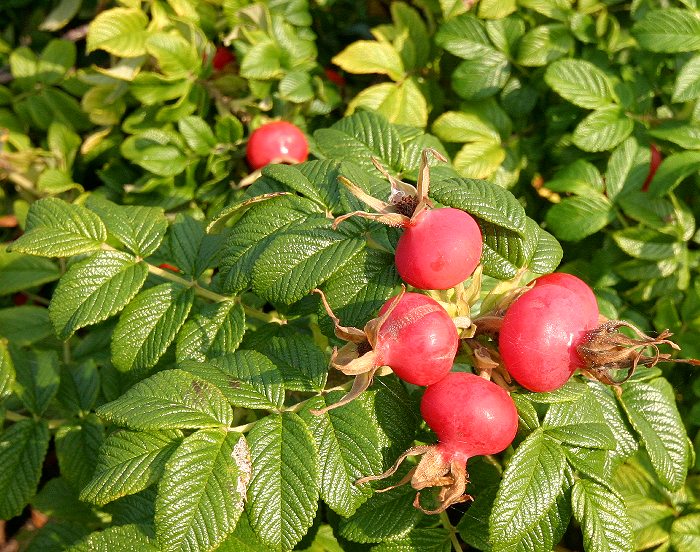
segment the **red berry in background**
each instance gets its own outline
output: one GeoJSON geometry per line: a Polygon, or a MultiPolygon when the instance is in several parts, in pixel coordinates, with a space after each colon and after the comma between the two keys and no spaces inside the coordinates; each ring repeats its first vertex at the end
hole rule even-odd
{"type": "Polygon", "coordinates": [[[651,157],[650,161],[649,172],[642,186],[641,190],[644,192],[648,191],[650,184],[654,177],[658,168],[662,161],[662,154],[653,142],[650,146],[650,151],[651,157]]]}
{"type": "Polygon", "coordinates": [[[226,66],[235,61],[236,57],[229,49],[223,46],[218,46],[215,53],[212,61],[212,65],[215,70],[219,71],[225,68],[226,66]]]}
{"type": "Polygon", "coordinates": [[[252,132],[249,138],[246,151],[246,156],[250,170],[255,170],[274,162],[300,163],[306,161],[308,154],[308,143],[305,135],[297,126],[285,121],[275,121],[261,126],[252,132]]]}
{"type": "Polygon", "coordinates": [[[533,283],[535,288],[547,285],[556,285],[567,289],[577,294],[588,311],[587,316],[593,317],[597,317],[599,312],[596,297],[589,285],[579,278],[571,274],[565,273],[551,273],[538,277],[533,283]]]}
{"type": "MultiPolygon", "coordinates": [[[[450,372],[458,347],[458,336],[457,329],[449,315],[441,305],[431,298],[417,293],[405,293],[379,329],[375,348],[378,366],[388,365],[398,377],[409,383],[423,386],[435,383],[450,372]]],[[[380,316],[387,312],[394,300],[390,298],[379,311],[380,316]]]]}
{"type": "Polygon", "coordinates": [[[518,414],[512,399],[504,389],[492,382],[470,373],[452,372],[435,384],[428,386],[422,398],[420,409],[423,418],[438,437],[439,442],[438,447],[445,455],[452,455],[464,460],[480,455],[496,454],[502,451],[510,445],[516,434],[518,426],[518,414]]]}
{"type": "Polygon", "coordinates": [[[341,88],[346,86],[346,81],[344,77],[339,73],[333,69],[329,68],[324,68],[324,72],[328,80],[333,83],[337,86],[341,88]]]}
{"type": "Polygon", "coordinates": [[[482,250],[482,233],[476,221],[466,212],[452,208],[440,208],[422,211],[405,227],[396,247],[395,260],[398,273],[405,282],[419,289],[434,290],[449,289],[466,280],[474,271],[480,261],[482,250]]]}
{"type": "Polygon", "coordinates": [[[530,391],[539,392],[551,391],[563,386],[577,368],[583,367],[583,361],[576,348],[585,340],[589,331],[595,329],[598,323],[598,311],[591,309],[587,299],[563,286],[544,284],[527,291],[510,305],[503,319],[498,341],[501,358],[508,373],[521,385],[530,391]]]}

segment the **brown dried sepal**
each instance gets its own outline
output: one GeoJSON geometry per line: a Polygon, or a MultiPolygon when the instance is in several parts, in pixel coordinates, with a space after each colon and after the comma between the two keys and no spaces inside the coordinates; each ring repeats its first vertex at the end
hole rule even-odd
{"type": "Polygon", "coordinates": [[[330,361],[330,365],[347,375],[356,377],[349,392],[337,402],[322,409],[310,410],[313,415],[320,415],[351,402],[371,385],[374,375],[382,367],[375,350],[380,329],[396,307],[405,293],[405,287],[402,286],[401,291],[395,297],[385,313],[367,322],[363,329],[342,326],[338,318],[333,312],[323,291],[314,288],[314,292],[320,295],[325,310],[334,323],[334,332],[337,337],[349,342],[340,348],[334,348],[330,361]]]}
{"type": "Polygon", "coordinates": [[[394,474],[407,456],[421,456],[420,461],[397,483],[375,492],[385,492],[410,482],[411,486],[418,491],[412,505],[426,514],[439,514],[452,505],[472,500],[471,496],[465,493],[468,477],[465,459],[460,459],[440,449],[440,445],[425,445],[410,448],[400,456],[392,467],[380,475],[364,477],[355,481],[356,485],[384,479],[394,474]],[[420,490],[431,487],[442,487],[438,496],[438,507],[434,509],[425,509],[420,502],[420,490]]]}
{"type": "Polygon", "coordinates": [[[583,362],[582,371],[605,384],[612,385],[618,385],[625,382],[632,376],[639,365],[651,367],[661,361],[670,362],[681,362],[698,365],[699,361],[692,359],[672,359],[670,353],[662,353],[659,349],[659,345],[667,345],[675,350],[680,350],[679,346],[669,339],[673,335],[670,331],[664,330],[655,337],[647,335],[630,323],[625,321],[615,320],[608,320],[593,330],[589,331],[582,343],[578,345],[577,351],[583,362]],[[618,331],[622,327],[631,329],[636,337],[630,337],[618,331]],[[621,379],[615,379],[615,374],[622,370],[626,370],[626,375],[621,379]]]}
{"type": "Polygon", "coordinates": [[[341,176],[339,179],[354,196],[377,212],[355,211],[336,218],[333,225],[334,228],[348,218],[358,216],[395,227],[405,227],[424,210],[433,206],[432,201],[428,198],[429,186],[429,154],[443,162],[448,161],[441,153],[432,148],[426,148],[422,152],[417,182],[416,186],[402,181],[390,174],[375,157],[371,159],[375,166],[390,183],[391,189],[389,200],[385,201],[373,197],[346,178],[341,176]]]}

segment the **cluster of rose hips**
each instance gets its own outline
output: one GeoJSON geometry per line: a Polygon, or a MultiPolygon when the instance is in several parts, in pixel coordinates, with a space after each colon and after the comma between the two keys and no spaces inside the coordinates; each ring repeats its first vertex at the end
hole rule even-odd
{"type": "MultiPolygon", "coordinates": [[[[468,300],[461,298],[463,315],[453,319],[441,303],[424,294],[404,291],[389,299],[363,329],[342,326],[319,289],[325,309],[334,322],[336,335],[348,343],[333,352],[330,364],[344,373],[355,377],[351,390],[340,401],[314,413],[321,414],[350,402],[369,386],[375,373],[387,366],[406,383],[426,387],[419,405],[423,419],[438,437],[438,444],[413,447],[405,452],[391,469],[380,475],[361,478],[358,484],[391,476],[407,456],[422,455],[418,463],[399,484],[409,482],[418,492],[413,505],[427,513],[438,513],[455,503],[466,501],[467,460],[474,456],[500,453],[511,444],[518,430],[518,413],[508,390],[513,379],[527,390],[538,392],[551,391],[562,387],[577,369],[606,383],[617,383],[613,378],[619,369],[627,369],[627,378],[638,364],[653,364],[670,356],[659,354],[657,344],[671,344],[665,331],[655,339],[640,333],[634,339],[616,331],[624,322],[600,322],[597,302],[590,287],[574,275],[556,273],[540,277],[533,284],[515,288],[493,312],[470,321],[468,300]],[[461,341],[472,355],[475,373],[451,372],[461,341]],[[425,510],[420,502],[420,489],[440,486],[437,509],[425,510]],[[641,354],[648,346],[655,349],[653,357],[641,354]],[[497,375],[500,385],[490,380],[497,375]]],[[[464,211],[447,207],[435,208],[428,197],[430,153],[443,161],[438,151],[424,150],[416,187],[390,176],[377,161],[374,165],[389,179],[392,191],[388,203],[377,199],[341,177],[348,189],[376,212],[357,211],[335,219],[335,225],[354,215],[403,228],[395,253],[396,270],[405,282],[421,290],[465,290],[463,284],[478,268],[482,249],[482,234],[476,221],[464,211]]]]}

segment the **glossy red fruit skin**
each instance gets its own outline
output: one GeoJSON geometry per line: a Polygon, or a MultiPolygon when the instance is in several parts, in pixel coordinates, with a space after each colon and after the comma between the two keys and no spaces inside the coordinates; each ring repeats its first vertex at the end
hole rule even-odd
{"type": "Polygon", "coordinates": [[[395,258],[397,269],[402,279],[415,288],[430,290],[441,290],[451,288],[467,279],[479,264],[482,251],[482,233],[474,218],[465,212],[454,208],[438,208],[423,211],[405,228],[397,244],[395,258]]]}
{"type": "Polygon", "coordinates": [[[581,279],[571,274],[563,273],[551,273],[546,275],[541,276],[534,281],[536,287],[540,287],[546,285],[555,285],[566,288],[576,294],[581,299],[582,303],[588,311],[587,315],[591,317],[598,317],[599,311],[597,301],[592,289],[581,279]]]}
{"type": "Polygon", "coordinates": [[[228,64],[232,63],[236,59],[234,54],[227,48],[223,46],[218,46],[212,60],[212,65],[215,70],[219,71],[225,68],[228,64]]]}
{"type": "MultiPolygon", "coordinates": [[[[452,367],[459,343],[457,329],[449,315],[441,305],[431,298],[421,294],[406,292],[380,329],[375,350],[378,355],[378,365],[390,366],[395,374],[404,381],[417,385],[425,386],[436,382],[448,374],[452,367]]],[[[388,309],[394,299],[389,299],[380,310],[380,316],[388,309]]]]}
{"type": "Polygon", "coordinates": [[[422,398],[420,407],[422,416],[428,426],[438,435],[439,445],[444,454],[459,457],[465,460],[474,456],[499,453],[509,446],[517,433],[518,425],[518,414],[514,402],[504,389],[492,382],[470,373],[452,372],[435,384],[427,387],[422,398]]]}
{"type": "Polygon", "coordinates": [[[259,126],[250,136],[246,150],[246,156],[249,167],[253,170],[261,168],[272,162],[281,158],[287,158],[300,163],[306,161],[308,154],[308,143],[304,134],[297,126],[285,121],[276,121],[259,126]]]}
{"type": "Polygon", "coordinates": [[[582,363],[576,349],[588,332],[597,326],[598,317],[575,292],[559,285],[541,285],[526,292],[510,305],[503,319],[499,335],[499,349],[505,368],[518,383],[530,391],[539,392],[553,391],[563,386],[582,363]]]}

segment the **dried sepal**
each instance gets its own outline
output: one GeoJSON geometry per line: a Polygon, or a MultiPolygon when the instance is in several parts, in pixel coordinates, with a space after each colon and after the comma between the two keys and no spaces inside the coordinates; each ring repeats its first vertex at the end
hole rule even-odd
{"type": "MultiPolygon", "coordinates": [[[[629,322],[618,320],[609,320],[587,333],[582,343],[578,345],[577,351],[583,362],[582,370],[603,383],[610,385],[618,385],[625,382],[632,376],[639,365],[651,367],[662,361],[676,361],[667,353],[661,353],[658,345],[667,345],[675,350],[680,350],[679,346],[669,339],[672,335],[671,331],[665,330],[655,337],[647,335],[629,322]],[[628,328],[632,330],[636,337],[631,337],[620,332],[619,328],[628,328]],[[621,370],[627,370],[626,375],[621,379],[614,379],[614,374],[621,370]],[[650,350],[652,354],[644,354],[650,350]]],[[[695,363],[693,361],[677,360],[681,362],[695,363]]]]}
{"type": "Polygon", "coordinates": [[[396,307],[405,293],[405,287],[402,286],[400,293],[393,299],[386,311],[380,316],[369,321],[362,330],[354,327],[342,326],[331,308],[323,291],[315,288],[313,292],[319,294],[327,314],[333,322],[335,335],[339,338],[349,342],[340,348],[334,348],[330,362],[331,366],[346,375],[355,377],[351,390],[339,401],[320,410],[312,410],[312,414],[321,415],[332,409],[345,405],[358,396],[371,385],[374,375],[382,366],[379,361],[377,352],[374,350],[376,346],[380,329],[396,307]]]}
{"type": "Polygon", "coordinates": [[[389,173],[377,158],[372,157],[372,162],[379,172],[389,181],[391,188],[390,198],[386,201],[375,198],[345,177],[340,175],[339,179],[354,196],[377,212],[358,211],[340,216],[334,220],[334,228],[347,219],[354,216],[358,216],[396,227],[406,227],[424,210],[433,206],[432,201],[428,198],[430,178],[429,154],[441,161],[448,161],[441,153],[432,148],[427,148],[422,151],[418,176],[417,187],[402,181],[389,173]]]}
{"type": "Polygon", "coordinates": [[[461,503],[473,499],[470,495],[465,493],[468,477],[466,466],[466,459],[454,455],[442,449],[439,445],[424,445],[410,448],[399,457],[391,468],[379,475],[363,477],[355,482],[356,485],[386,479],[395,473],[406,458],[410,456],[421,456],[420,461],[396,484],[378,490],[375,492],[386,492],[409,482],[417,492],[412,505],[426,514],[438,514],[444,511],[453,504],[461,503]],[[434,509],[425,509],[420,503],[420,490],[432,487],[442,487],[438,497],[438,507],[434,509]]]}

